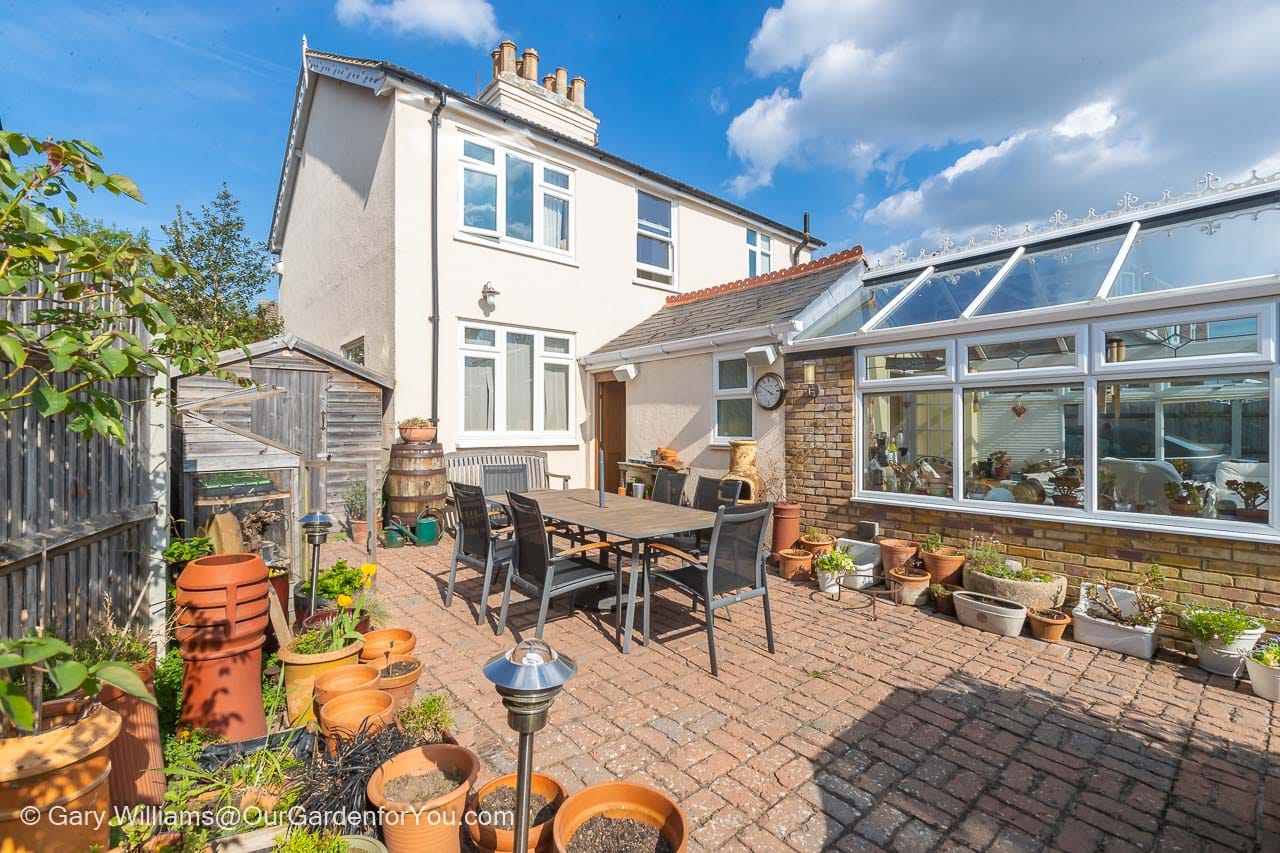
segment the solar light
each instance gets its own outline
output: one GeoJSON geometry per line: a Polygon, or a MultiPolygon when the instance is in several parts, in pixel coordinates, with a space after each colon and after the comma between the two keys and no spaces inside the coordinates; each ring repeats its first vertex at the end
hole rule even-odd
{"type": "Polygon", "coordinates": [[[318,581],[318,568],[320,561],[320,547],[326,542],[329,531],[332,526],[332,517],[322,511],[313,510],[302,517],[299,521],[307,542],[312,547],[312,556],[310,570],[310,596],[308,616],[314,615],[316,602],[318,581]]]}
{"type": "Polygon", "coordinates": [[[567,656],[556,653],[545,641],[534,637],[522,641],[511,650],[494,656],[483,666],[483,673],[495,686],[508,712],[508,726],[519,735],[519,743],[516,792],[514,850],[523,851],[528,849],[529,807],[532,767],[533,735],[546,726],[549,709],[560,690],[576,673],[576,663],[567,656]]]}

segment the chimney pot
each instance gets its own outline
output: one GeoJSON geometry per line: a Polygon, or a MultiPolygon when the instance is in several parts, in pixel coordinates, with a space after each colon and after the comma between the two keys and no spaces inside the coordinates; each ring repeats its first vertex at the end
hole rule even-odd
{"type": "Polygon", "coordinates": [[[542,83],[545,89],[554,93],[555,87],[555,77],[553,73],[543,76],[542,83]]]}
{"type": "Polygon", "coordinates": [[[521,76],[526,79],[535,83],[538,81],[538,52],[532,48],[527,48],[523,51],[521,76]]]}
{"type": "Polygon", "coordinates": [[[564,97],[568,97],[568,83],[567,70],[563,67],[558,67],[555,72],[555,89],[556,93],[564,97]]]}
{"type": "Polygon", "coordinates": [[[571,101],[575,104],[579,106],[585,107],[585,91],[586,79],[580,76],[573,78],[570,84],[569,95],[571,101]]]}
{"type": "Polygon", "coordinates": [[[501,51],[495,48],[491,53],[493,78],[496,79],[500,71],[500,57],[501,51]]]}
{"type": "Polygon", "coordinates": [[[515,59],[516,45],[513,41],[505,40],[500,43],[499,48],[500,55],[499,62],[499,71],[502,73],[515,73],[515,59]]]}

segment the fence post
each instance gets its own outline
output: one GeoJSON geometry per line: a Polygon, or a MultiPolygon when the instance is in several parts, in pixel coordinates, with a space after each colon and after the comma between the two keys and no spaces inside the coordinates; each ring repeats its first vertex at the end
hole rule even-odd
{"type": "Polygon", "coordinates": [[[152,392],[150,400],[146,405],[147,429],[146,463],[149,476],[149,500],[155,504],[156,513],[147,530],[145,552],[141,559],[147,568],[146,584],[148,588],[149,629],[160,655],[166,652],[167,590],[167,567],[162,553],[167,546],[170,523],[171,468],[169,386],[167,372],[157,371],[152,378],[152,392]]]}
{"type": "Polygon", "coordinates": [[[376,563],[377,520],[381,493],[381,485],[377,472],[377,462],[370,459],[367,463],[366,480],[366,506],[367,526],[366,549],[368,562],[376,563]]]}

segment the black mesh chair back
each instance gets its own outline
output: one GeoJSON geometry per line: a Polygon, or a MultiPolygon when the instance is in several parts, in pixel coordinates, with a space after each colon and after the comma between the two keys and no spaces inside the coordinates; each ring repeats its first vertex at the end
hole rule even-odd
{"type": "Polygon", "coordinates": [[[699,476],[696,483],[692,502],[692,506],[697,509],[714,512],[719,506],[717,495],[720,481],[711,477],[699,476]]]}
{"type": "Polygon", "coordinates": [[[518,575],[531,584],[541,587],[545,582],[550,559],[549,544],[542,513],[536,500],[508,491],[507,496],[509,513],[514,524],[516,548],[514,566],[518,575]]]}
{"type": "Polygon", "coordinates": [[[743,485],[742,480],[732,479],[717,480],[716,507],[712,507],[712,511],[719,506],[736,507],[740,498],[743,485]]]}
{"type": "Polygon", "coordinates": [[[651,499],[655,501],[672,505],[680,506],[688,474],[684,472],[679,472],[666,469],[660,469],[656,476],[651,499]]]}
{"type": "Polygon", "coordinates": [[[707,560],[713,596],[735,592],[739,590],[764,586],[763,545],[772,504],[766,503],[719,509],[712,533],[707,560]]]}
{"type": "Polygon", "coordinates": [[[449,483],[456,502],[461,541],[461,549],[463,553],[482,561],[488,558],[491,545],[491,529],[487,503],[484,496],[484,492],[480,487],[454,482],[449,483]]]}
{"type": "Polygon", "coordinates": [[[482,487],[485,495],[496,496],[511,491],[523,493],[530,490],[528,467],[523,464],[495,464],[493,465],[483,465],[481,472],[482,487]]]}

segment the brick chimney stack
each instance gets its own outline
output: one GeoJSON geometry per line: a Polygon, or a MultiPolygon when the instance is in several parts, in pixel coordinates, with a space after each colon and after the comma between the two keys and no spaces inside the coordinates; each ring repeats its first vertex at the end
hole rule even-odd
{"type": "Polygon", "coordinates": [[[566,68],[557,66],[553,74],[544,74],[539,85],[539,53],[533,48],[527,47],[517,56],[517,46],[512,40],[503,40],[490,54],[492,62],[492,79],[480,93],[479,100],[571,138],[592,145],[598,144],[598,120],[585,106],[585,78],[577,76],[571,78],[566,68]]]}

